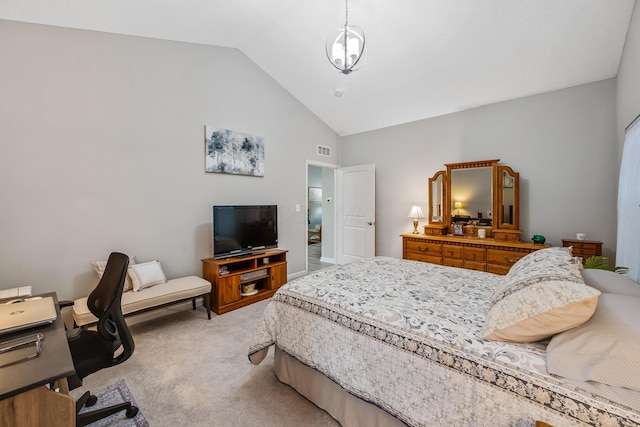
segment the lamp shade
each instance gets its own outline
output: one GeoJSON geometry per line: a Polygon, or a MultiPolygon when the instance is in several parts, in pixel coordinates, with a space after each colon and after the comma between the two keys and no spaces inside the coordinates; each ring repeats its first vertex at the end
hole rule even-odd
{"type": "Polygon", "coordinates": [[[461,209],[462,207],[462,202],[458,201],[457,201],[455,202],[454,203],[454,209],[461,209]]]}
{"type": "Polygon", "coordinates": [[[424,218],[424,215],[420,206],[416,205],[415,205],[413,206],[412,206],[408,216],[409,218],[413,218],[417,219],[420,218],[424,218]]]}

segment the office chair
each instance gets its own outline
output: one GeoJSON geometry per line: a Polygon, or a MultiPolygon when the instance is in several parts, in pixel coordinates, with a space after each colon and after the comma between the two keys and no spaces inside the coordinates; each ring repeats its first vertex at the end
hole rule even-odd
{"type": "MultiPolygon", "coordinates": [[[[117,365],[127,360],[133,353],[135,345],[131,334],[123,317],[121,306],[121,299],[129,261],[129,256],[115,252],[110,254],[104,273],[96,288],[90,294],[87,301],[88,307],[92,314],[98,318],[97,331],[80,328],[75,328],[67,332],[67,336],[76,374],[68,379],[70,390],[82,386],[82,379],[89,375],[102,369],[117,365]]],[[[84,406],[93,406],[97,401],[96,396],[87,392],[76,401],[76,426],[83,426],[126,409],[126,417],[133,418],[138,414],[138,408],[127,402],[89,412],[78,414],[84,406]]]]}

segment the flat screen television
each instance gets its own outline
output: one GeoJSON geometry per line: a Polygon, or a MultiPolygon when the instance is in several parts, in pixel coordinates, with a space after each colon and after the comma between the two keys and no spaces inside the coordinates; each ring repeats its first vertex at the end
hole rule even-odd
{"type": "Polygon", "coordinates": [[[255,254],[266,248],[274,248],[278,246],[277,213],[277,205],[238,205],[236,206],[213,206],[213,238],[214,258],[222,258],[255,254]]]}

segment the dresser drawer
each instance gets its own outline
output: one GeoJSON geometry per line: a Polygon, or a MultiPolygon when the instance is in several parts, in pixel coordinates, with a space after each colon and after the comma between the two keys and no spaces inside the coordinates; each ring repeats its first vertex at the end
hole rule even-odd
{"type": "Polygon", "coordinates": [[[429,243],[420,241],[412,240],[407,240],[406,243],[406,247],[407,255],[410,253],[420,254],[434,256],[441,256],[442,252],[442,244],[436,243],[429,243]]]}
{"type": "Polygon", "coordinates": [[[518,252],[506,250],[492,249],[487,249],[487,263],[505,266],[510,267],[514,264],[520,259],[527,255],[527,252],[518,252]]]}
{"type": "Polygon", "coordinates": [[[463,251],[463,257],[465,261],[484,262],[486,259],[486,250],[481,248],[475,248],[465,247],[463,251]]]}
{"type": "Polygon", "coordinates": [[[467,260],[463,261],[463,266],[465,269],[469,269],[479,271],[486,271],[486,264],[481,262],[465,261],[467,260]]]}
{"type": "Polygon", "coordinates": [[[431,263],[434,264],[442,264],[442,258],[439,256],[432,256],[420,253],[414,252],[407,252],[406,257],[406,259],[411,260],[431,263]]]}
{"type": "Polygon", "coordinates": [[[510,266],[487,264],[486,267],[486,272],[502,275],[506,275],[509,271],[510,270],[510,266]]]}
{"type": "Polygon", "coordinates": [[[463,268],[463,260],[460,258],[451,258],[443,257],[442,261],[442,265],[453,267],[463,268]]]}
{"type": "Polygon", "coordinates": [[[462,250],[463,248],[459,246],[449,245],[443,244],[442,247],[442,254],[444,257],[453,258],[457,258],[462,259],[462,250]]]}

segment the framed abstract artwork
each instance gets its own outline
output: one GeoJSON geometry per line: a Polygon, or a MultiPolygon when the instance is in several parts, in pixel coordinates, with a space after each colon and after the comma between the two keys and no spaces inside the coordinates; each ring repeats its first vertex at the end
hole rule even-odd
{"type": "Polygon", "coordinates": [[[209,126],[205,126],[205,172],[210,173],[218,173],[253,176],[260,177],[264,176],[265,162],[265,154],[263,138],[259,136],[255,136],[232,130],[213,127],[209,126]]]}

